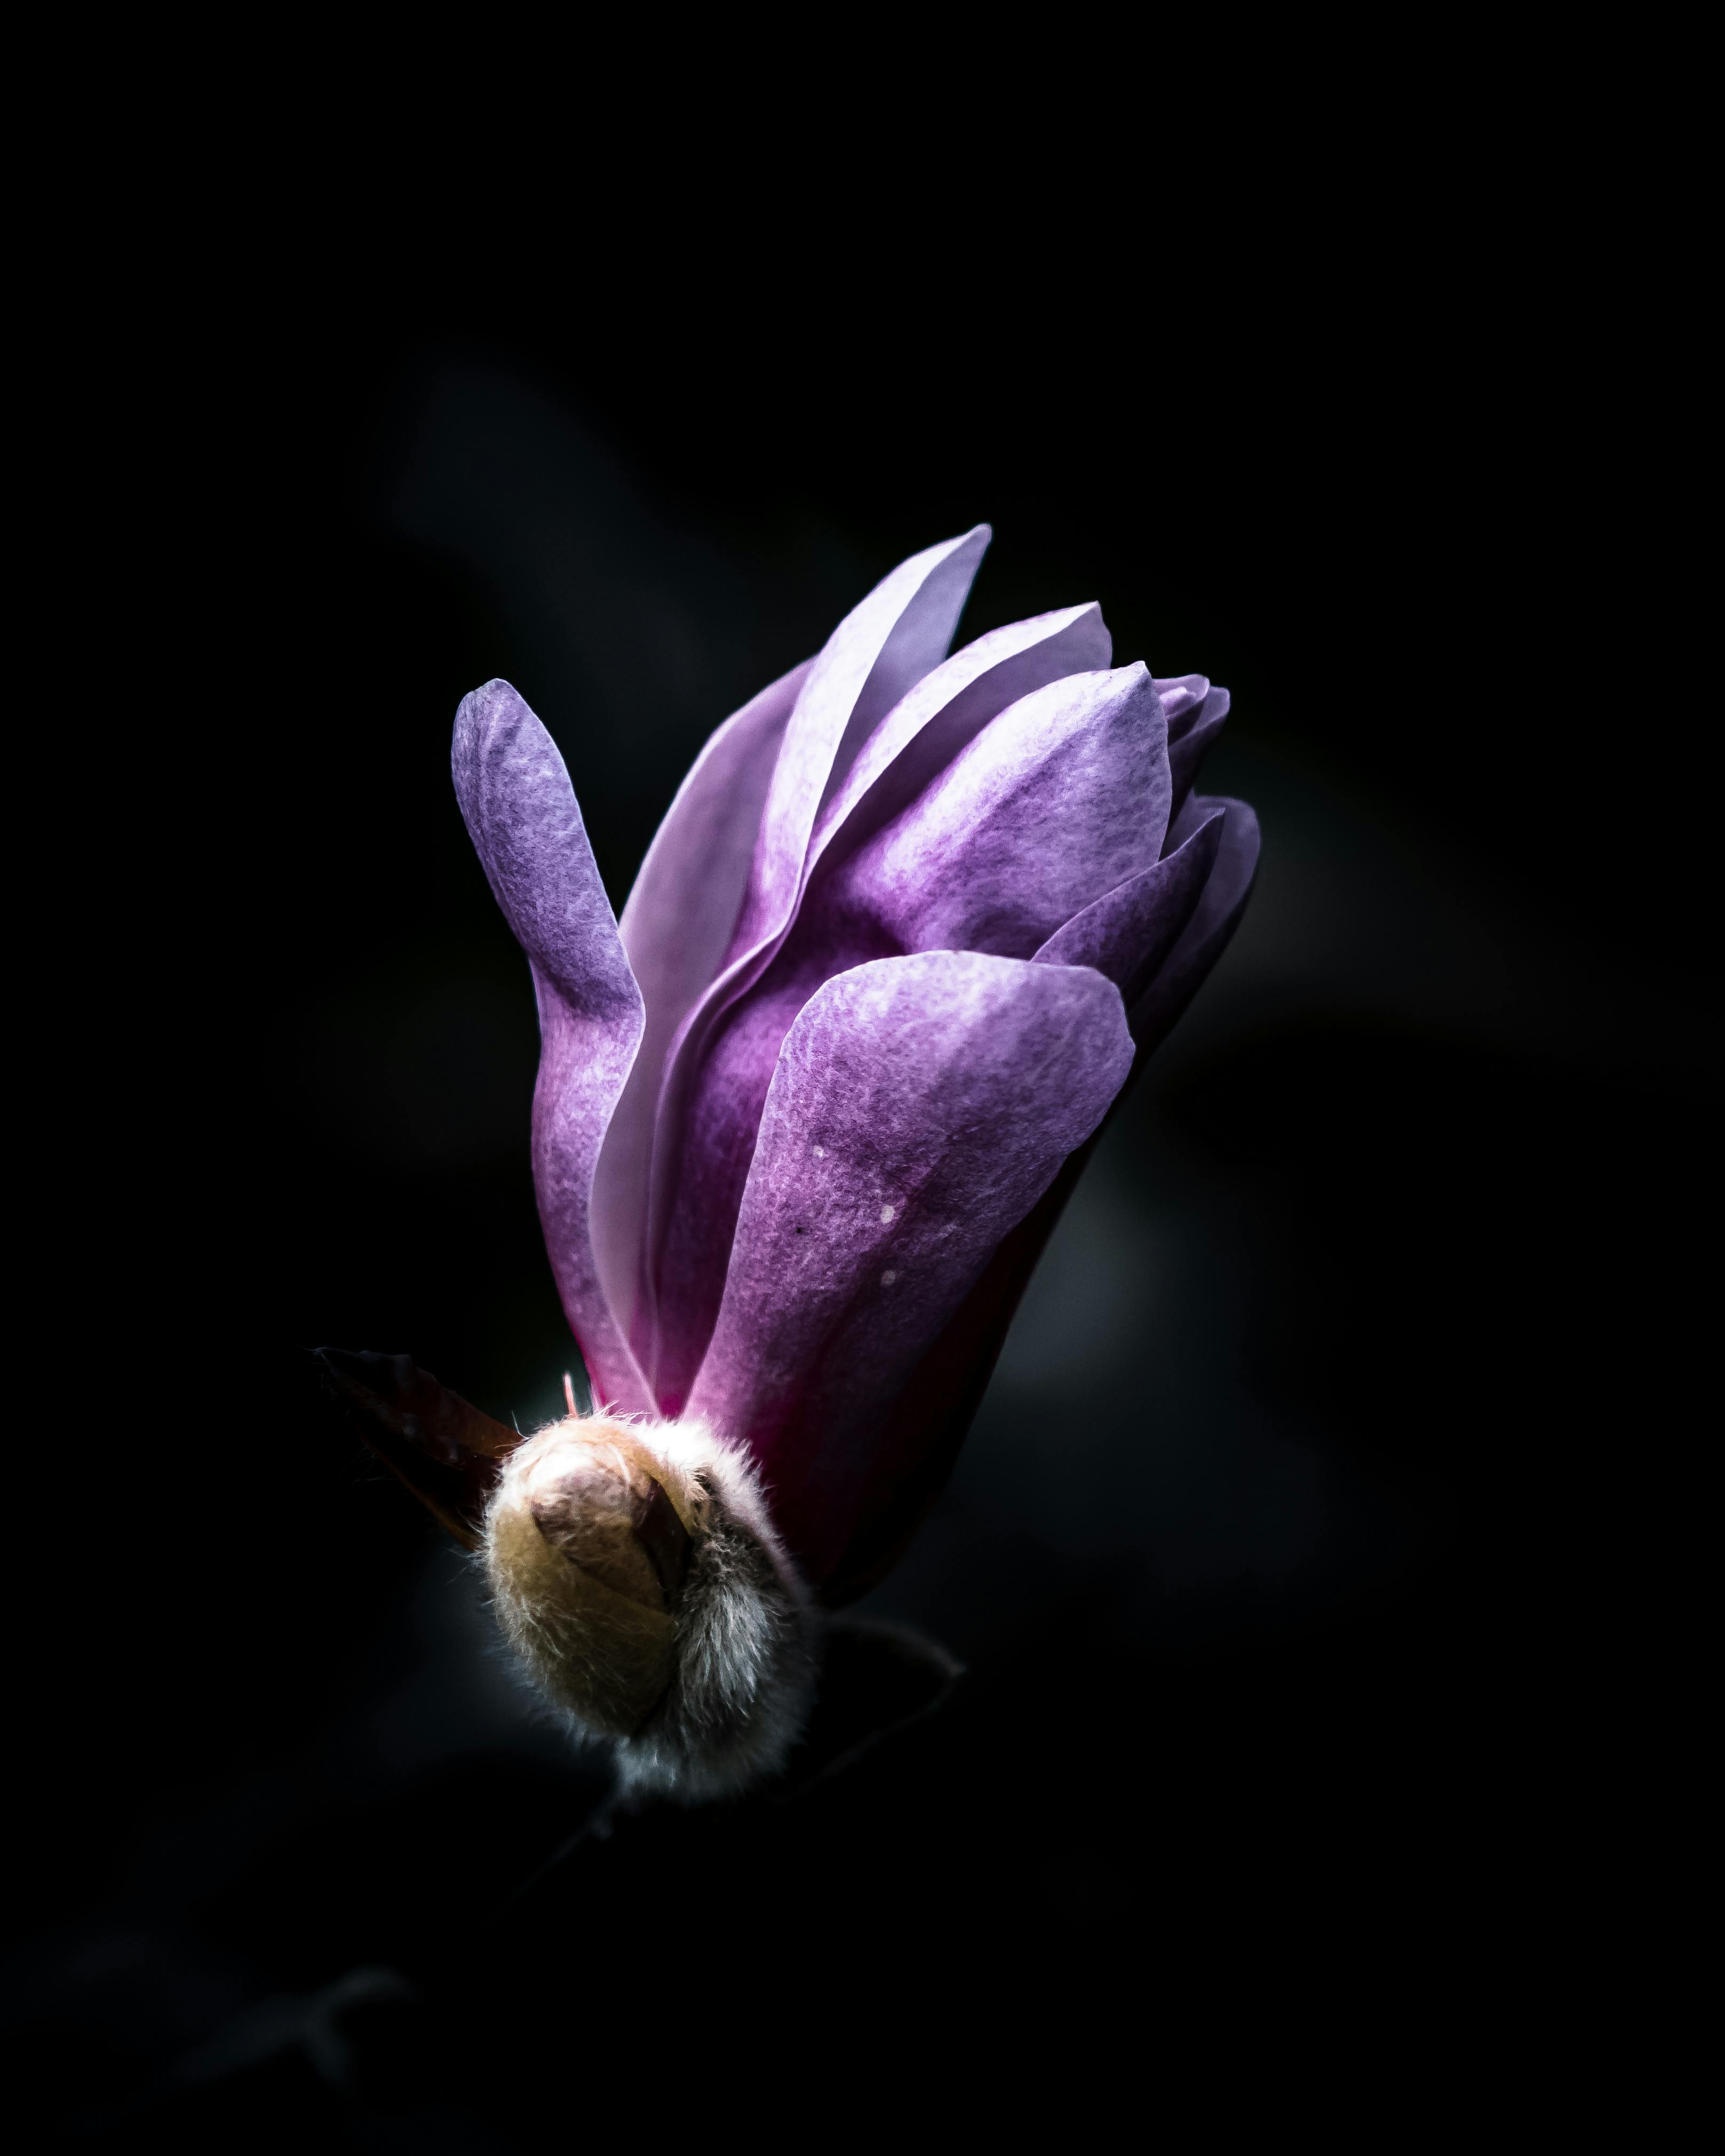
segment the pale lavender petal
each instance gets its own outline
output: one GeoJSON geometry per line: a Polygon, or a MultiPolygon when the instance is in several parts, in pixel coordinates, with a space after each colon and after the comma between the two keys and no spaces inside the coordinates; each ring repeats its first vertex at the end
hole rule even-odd
{"type": "Polygon", "coordinates": [[[651,1404],[602,1286],[590,1233],[593,1183],[602,1143],[642,1035],[643,1008],[561,755],[538,720],[509,684],[495,680],[464,699],[456,717],[451,762],[460,809],[497,900],[530,961],[539,1009],[542,1048],[531,1122],[533,1168],[542,1224],[564,1308],[600,1398],[630,1412],[651,1404]]]}
{"type": "Polygon", "coordinates": [[[593,1229],[596,1255],[611,1306],[629,1333],[639,1295],[654,1120],[665,1060],[678,1027],[721,968],[742,904],[774,765],[794,702],[814,663],[812,659],[769,686],[714,732],[681,786],[642,865],[620,920],[621,942],[644,1002],[645,1019],[642,1042],[604,1141],[594,1183],[593,1229]]]}
{"type": "MultiPolygon", "coordinates": [[[[973,761],[1004,722],[999,714],[1032,707],[1004,736],[993,763],[1013,771],[993,783],[997,795],[1027,783],[1016,764],[1045,765],[1036,814],[1070,815],[1081,829],[1090,810],[1062,785],[1086,760],[1081,749],[1062,759],[1053,744],[1082,721],[1106,734],[1096,715],[1112,696],[1107,675],[1069,675],[1073,660],[1107,650],[1107,634],[1094,606],[1070,608],[990,633],[932,670],[902,699],[870,739],[811,843],[817,862],[784,944],[687,1049],[678,1088],[662,1096],[653,1167],[657,1232],[649,1247],[656,1322],[650,1341],[634,1336],[664,1413],[679,1411],[717,1317],[732,1235],[767,1091],[784,1034],[805,1001],[832,974],[870,959],[935,946],[964,946],[970,939],[949,932],[901,933],[870,914],[868,892],[854,906],[829,866],[844,858],[855,826],[865,830],[950,757],[968,772],[963,839],[981,848],[987,834],[972,827],[973,798],[988,789],[973,761]],[[1045,710],[1028,691],[1056,700],[1045,710]]],[[[1140,668],[1133,713],[1122,715],[1107,777],[1107,811],[1131,825],[1134,837],[1119,873],[1155,858],[1162,839],[1158,809],[1168,790],[1151,769],[1160,752],[1156,701],[1140,668]],[[1147,773],[1141,798],[1132,788],[1147,773]]],[[[1005,843],[997,849],[1001,878],[1024,885],[1013,955],[1027,957],[1055,924],[1107,883],[1096,870],[1069,903],[1064,895],[1076,853],[1065,850],[1067,871],[1028,872],[1005,843]]],[[[953,891],[952,861],[940,890],[953,891]]]]}
{"type": "Polygon", "coordinates": [[[1162,702],[1142,665],[1109,672],[1076,674],[1020,699],[992,721],[914,803],[861,849],[838,875],[829,904],[837,915],[866,917],[900,950],[968,949],[1027,958],[1073,913],[1158,860],[1168,819],[1170,783],[1162,702]]]}
{"type": "MultiPolygon", "coordinates": [[[[1019,1297],[1105,1122],[1071,1154],[1037,1204],[1003,1240],[957,1310],[922,1356],[889,1411],[894,1471],[877,1476],[865,1503],[856,1510],[851,1538],[823,1581],[823,1595],[837,1607],[875,1584],[901,1554],[944,1484],[978,1405],[1019,1297]]],[[[1036,955],[1043,962],[1064,953],[1127,981],[1152,979],[1154,989],[1131,1015],[1142,1055],[1157,1045],[1216,958],[1244,903],[1250,877],[1248,828],[1224,812],[1239,805],[1202,799],[1191,803],[1170,834],[1165,860],[1076,917],[1036,955]],[[1154,978],[1171,927],[1179,937],[1185,906],[1209,891],[1204,916],[1160,982],[1154,978]],[[1235,822],[1235,842],[1219,877],[1210,876],[1228,821],[1235,822]],[[1163,879],[1178,877],[1175,891],[1163,879]]]]}
{"type": "Polygon", "coordinates": [[[1211,685],[1207,677],[1197,673],[1174,677],[1156,677],[1156,688],[1163,699],[1171,743],[1181,738],[1199,716],[1211,685]]]}
{"type": "Polygon", "coordinates": [[[1092,602],[1014,623],[983,634],[932,670],[905,696],[870,736],[822,813],[810,850],[811,860],[851,850],[912,801],[995,716],[1024,696],[1070,675],[1106,670],[1111,656],[1111,640],[1097,606],[1092,602]]]}
{"type": "Polygon", "coordinates": [[[740,957],[775,936],[788,919],[800,890],[807,851],[820,807],[839,786],[865,741],[905,693],[945,656],[991,531],[980,525],[968,533],[924,551],[896,568],[840,624],[821,651],[797,700],[768,792],[748,895],[736,930],[732,955],[740,957]]]}
{"type": "Polygon", "coordinates": [[[1213,866],[1191,917],[1166,960],[1129,1012],[1132,1029],[1142,1053],[1148,1053],[1166,1037],[1228,945],[1250,894],[1259,857],[1260,835],[1257,817],[1247,803],[1230,798],[1194,795],[1189,798],[1171,830],[1170,839],[1180,846],[1222,811],[1222,827],[1213,866]]]}
{"type": "Polygon", "coordinates": [[[1222,729],[1230,706],[1230,691],[1205,684],[1201,702],[1182,713],[1178,721],[1171,720],[1169,730],[1169,757],[1173,783],[1173,804],[1176,813],[1189,798],[1202,761],[1222,729]]]}
{"type": "Polygon", "coordinates": [[[880,1489],[913,1464],[899,1457],[890,1409],[912,1370],[963,1301],[1004,1235],[1031,1210],[1068,1156],[1095,1130],[1131,1067],[1132,1047],[1117,991],[1096,972],[944,951],[865,965],[826,983],[787,1035],[770,1089],[740,1214],[721,1310],[689,1406],[755,1450],[771,1488],[776,1522],[817,1584],[843,1553],[857,1519],[877,1502],[880,1489]]]}
{"type": "Polygon", "coordinates": [[[633,1330],[646,1348],[658,1396],[668,1414],[699,1360],[716,1302],[721,1276],[712,1279],[705,1306],[690,1314],[666,1301],[660,1254],[674,1220],[690,1085],[715,1022],[768,963],[801,896],[809,844],[822,804],[839,783],[860,747],[890,710],[944,655],[991,532],[986,524],[911,557],[892,572],[841,623],[815,660],[796,700],[769,786],[747,890],[723,970],[685,1017],[668,1053],[655,1112],[639,1321],[633,1330]],[[668,1353],[681,1373],[660,1378],[659,1366],[668,1353]]]}
{"type": "Polygon", "coordinates": [[[1070,919],[1033,954],[1037,963],[1089,966],[1103,973],[1118,987],[1129,1011],[1165,961],[1195,912],[1211,874],[1223,833],[1224,811],[1218,806],[1180,845],[1137,875],[1125,880],[1070,919]]]}

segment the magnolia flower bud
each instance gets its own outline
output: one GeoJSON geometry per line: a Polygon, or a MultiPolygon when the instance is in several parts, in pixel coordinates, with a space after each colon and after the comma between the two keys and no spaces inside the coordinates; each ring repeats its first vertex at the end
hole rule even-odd
{"type": "Polygon", "coordinates": [[[612,1743],[627,1784],[694,1798],[722,1794],[778,1768],[802,1728],[812,1698],[814,1659],[811,1600],[773,1529],[753,1470],[699,1424],[635,1425],[605,1417],[571,1417],[539,1433],[509,1455],[485,1514],[482,1556],[501,1625],[538,1687],[580,1733],[612,1743]]]}
{"type": "Polygon", "coordinates": [[[837,1609],[883,1577],[911,1540],[949,1472],[1029,1275],[1106,1117],[1226,946],[1251,887],[1259,839],[1247,804],[1196,792],[1199,762],[1227,716],[1229,695],[1200,675],[1153,676],[1142,661],[1119,666],[1097,606],[1063,606],[948,649],[989,533],[982,525],[902,562],[845,618],[816,657],[763,690],[715,732],[673,801],[620,916],[613,911],[558,746],[513,687],[495,679],[463,700],[450,747],[456,796],[494,893],[530,961],[542,1036],[531,1137],[538,1207],[569,1327],[599,1396],[632,1419],[697,1419],[739,1449],[770,1486],[774,1523],[822,1603],[837,1609]]]}
{"type": "Polygon", "coordinates": [[[950,1471],[1030,1270],[1113,1104],[1217,961],[1248,899],[1259,845],[1250,808],[1194,789],[1230,700],[1204,677],[1118,666],[1098,608],[1079,604],[1001,627],[947,651],[989,531],[982,526],[903,562],[843,620],[816,657],[768,686],[715,732],[674,801],[619,919],[613,911],[559,749],[512,687],[495,680],[463,700],[450,751],[458,800],[495,895],[530,961],[542,1036],[532,1122],[533,1175],[550,1258],[582,1363],[615,1414],[570,1417],[526,1442],[401,1358],[326,1355],[327,1378],[376,1452],[486,1564],[504,1626],[540,1686],[578,1730],[614,1746],[626,1782],[694,1797],[723,1794],[782,1766],[810,1704],[816,1637],[810,1589],[837,1609],[885,1575],[916,1531],[950,1471]]]}

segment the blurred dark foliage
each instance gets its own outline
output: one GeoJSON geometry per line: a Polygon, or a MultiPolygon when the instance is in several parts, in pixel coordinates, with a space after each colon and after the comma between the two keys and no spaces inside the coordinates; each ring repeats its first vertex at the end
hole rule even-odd
{"type": "Polygon", "coordinates": [[[1676,1227],[1700,1144],[1698,863],[1656,858],[1639,778],[1662,688],[1628,611],[1595,607],[1545,552],[1555,448],[1516,352],[1420,296],[1368,251],[1303,300],[1242,274],[1204,311],[1117,272],[1108,302],[991,313],[980,270],[871,319],[674,264],[512,317],[450,290],[396,309],[302,279],[217,309],[198,338],[121,338],[64,427],[66,448],[95,440],[85,547],[54,619],[60,794],[106,788],[40,886],[99,895],[61,960],[71,990],[41,1148],[59,1199],[37,1248],[33,1345],[76,1478],[14,1536],[28,1860],[13,1876],[15,2089],[99,2138],[300,2145],[504,2146],[567,2109],[555,2060],[623,2058],[637,2091],[685,2043],[660,1995],[774,2068],[783,2132],[813,2130],[797,2061],[865,2126],[934,2070],[1129,2087],[1147,2024],[1292,2006],[1338,1954],[1358,1975],[1467,1960],[1484,1996],[1520,1941],[1602,1921],[1570,1893],[1566,1822],[1602,1758],[1635,1742],[1650,1488],[1674,1481],[1678,1349],[1698,1319],[1676,1227]],[[560,739],[616,901],[705,732],[804,654],[896,559],[985,516],[997,531],[964,630],[1094,596],[1124,658],[1226,681],[1236,715],[1203,783],[1254,799],[1266,827],[1262,882],[1239,943],[1111,1133],[1035,1285],[950,1495],[874,1614],[922,1627],[968,1665],[949,1702],[793,1800],[583,1830],[603,1784],[527,1715],[490,1653],[470,1574],[398,1486],[307,1404],[305,1347],[404,1351],[501,1419],[555,1411],[565,1339],[534,1216],[525,1138],[536,1042],[526,978],[461,829],[446,770],[456,700],[494,674],[515,680],[560,739]]]}

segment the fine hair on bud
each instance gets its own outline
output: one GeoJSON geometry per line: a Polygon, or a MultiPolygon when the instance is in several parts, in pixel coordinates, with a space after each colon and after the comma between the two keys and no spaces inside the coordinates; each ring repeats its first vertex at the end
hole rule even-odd
{"type": "Polygon", "coordinates": [[[811,1597],[773,1528],[763,1491],[750,1463],[699,1423],[649,1424],[602,1414],[569,1417],[540,1431],[510,1455],[487,1511],[482,1558],[501,1625],[536,1686],[579,1736],[612,1746],[625,1788],[696,1799],[723,1795],[779,1769],[806,1722],[816,1668],[815,1614],[811,1597]]]}

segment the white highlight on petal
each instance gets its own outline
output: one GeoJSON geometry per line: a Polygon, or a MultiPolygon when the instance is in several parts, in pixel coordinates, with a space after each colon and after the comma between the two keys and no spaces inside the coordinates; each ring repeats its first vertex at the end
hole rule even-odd
{"type": "Polygon", "coordinates": [[[819,1158],[825,1158],[825,1147],[817,1143],[813,1149],[815,1157],[819,1158]]]}
{"type": "Polygon", "coordinates": [[[895,1216],[896,1208],[890,1203],[880,1207],[880,1219],[883,1224],[891,1223],[895,1216]]]}
{"type": "Polygon", "coordinates": [[[896,1271],[892,1269],[885,1270],[880,1277],[880,1284],[884,1286],[891,1286],[896,1281],[898,1276],[896,1271]]]}

